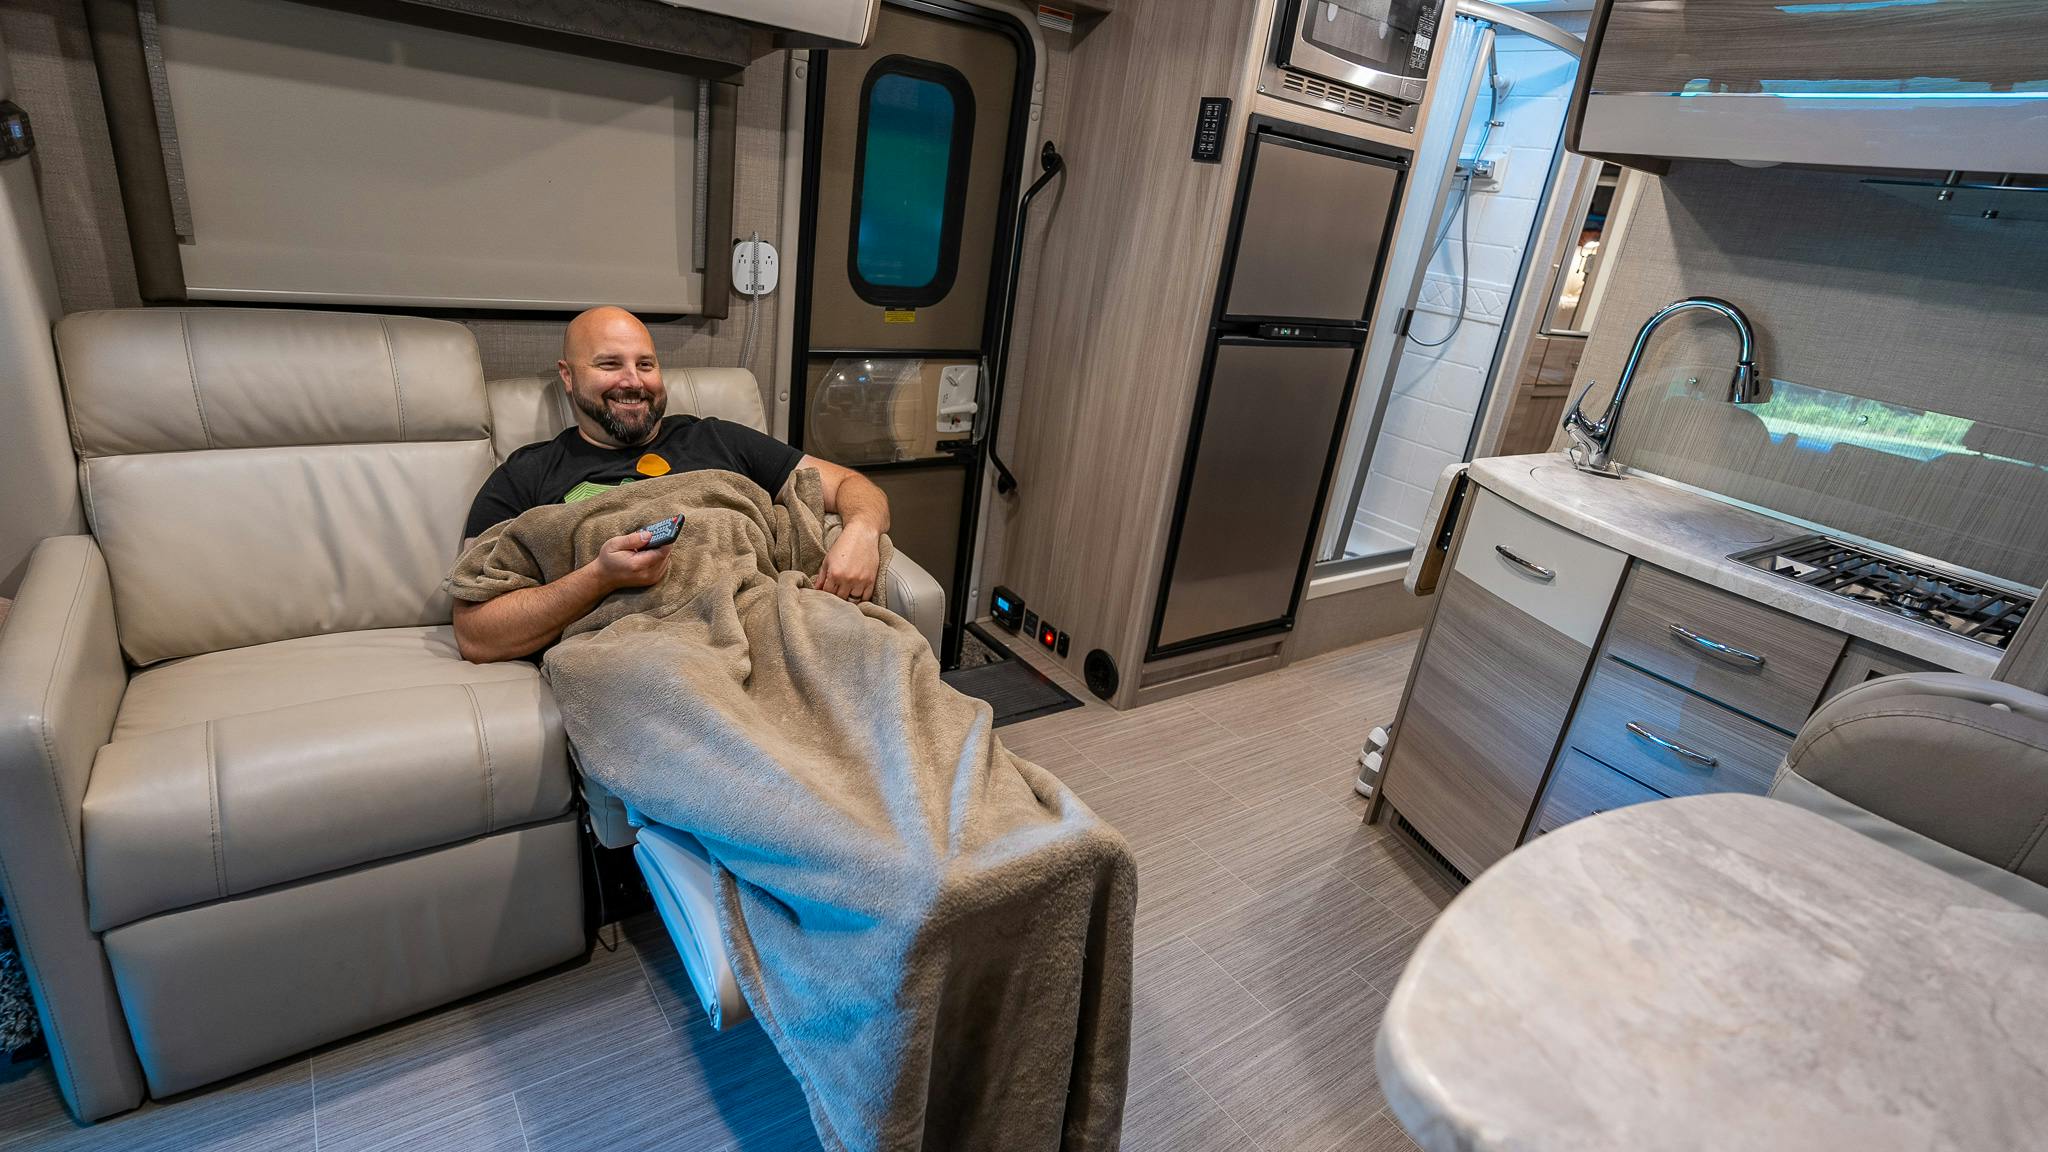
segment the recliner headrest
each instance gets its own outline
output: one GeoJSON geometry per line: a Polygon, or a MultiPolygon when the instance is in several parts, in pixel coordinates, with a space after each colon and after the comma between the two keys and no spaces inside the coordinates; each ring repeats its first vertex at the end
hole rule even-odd
{"type": "Polygon", "coordinates": [[[206,449],[239,449],[338,444],[477,440],[489,435],[481,361],[472,334],[459,323],[411,317],[262,309],[148,308],[80,313],[65,317],[54,328],[77,451],[81,459],[206,449]]]}

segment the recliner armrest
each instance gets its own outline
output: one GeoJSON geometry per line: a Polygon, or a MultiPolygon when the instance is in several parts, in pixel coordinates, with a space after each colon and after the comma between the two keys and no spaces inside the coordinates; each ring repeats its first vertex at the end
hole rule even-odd
{"type": "Polygon", "coordinates": [[[82,805],[95,757],[111,733],[128,680],[116,632],[111,586],[105,559],[90,535],[47,538],[36,548],[0,636],[0,879],[62,1090],[75,1115],[86,1122],[132,1108],[143,1099],[143,1079],[100,940],[88,927],[82,851],[82,805]]]}
{"type": "MultiPolygon", "coordinates": [[[[882,604],[907,620],[926,638],[935,654],[940,651],[945,617],[945,592],[932,575],[897,548],[884,575],[882,604]]],[[[828,546],[835,540],[843,524],[836,513],[825,516],[825,540],[828,546]]]]}
{"type": "Polygon", "coordinates": [[[945,593],[933,576],[898,549],[894,554],[884,578],[884,605],[913,624],[929,643],[935,654],[940,650],[945,612],[944,603],[945,593]]]}

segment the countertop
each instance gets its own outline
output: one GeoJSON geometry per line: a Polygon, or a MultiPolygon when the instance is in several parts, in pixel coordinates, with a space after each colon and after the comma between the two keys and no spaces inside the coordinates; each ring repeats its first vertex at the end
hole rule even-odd
{"type": "Polygon", "coordinates": [[[1766,543],[1811,534],[1815,529],[1747,510],[1644,473],[1630,471],[1622,480],[1591,476],[1576,470],[1561,453],[1479,459],[1468,466],[1471,480],[1527,510],[1579,534],[1679,574],[1953,671],[1988,677],[1996,673],[2002,651],[1762,571],[1727,557],[1766,543]]]}
{"type": "Polygon", "coordinates": [[[1553,831],[1488,869],[1443,912],[1417,948],[1390,1001],[1378,1036],[1377,1071],[1394,1113],[1428,1152],[1681,1149],[1807,1152],[1814,1149],[2011,1149],[2038,1146],[2048,1127],[2048,920],[1803,809],[1760,797],[1714,794],[1617,809],[1553,831]]]}

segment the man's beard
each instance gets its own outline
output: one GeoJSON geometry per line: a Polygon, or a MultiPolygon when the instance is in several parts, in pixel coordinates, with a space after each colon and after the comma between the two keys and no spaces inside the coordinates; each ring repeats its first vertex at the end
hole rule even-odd
{"type": "Polygon", "coordinates": [[[591,399],[578,392],[572,392],[572,399],[578,409],[596,421],[610,438],[624,446],[636,446],[649,438],[665,412],[665,398],[640,389],[613,389],[612,392],[634,392],[647,403],[644,414],[621,417],[613,412],[604,395],[591,399]]]}

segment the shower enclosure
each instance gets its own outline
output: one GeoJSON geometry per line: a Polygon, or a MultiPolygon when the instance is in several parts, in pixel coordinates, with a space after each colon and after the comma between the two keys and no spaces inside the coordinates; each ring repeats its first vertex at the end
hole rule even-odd
{"type": "Polygon", "coordinates": [[[1444,467],[1470,458],[1481,431],[1481,414],[1504,379],[1509,389],[1524,340],[1515,339],[1546,308],[1555,268],[1535,250],[1553,212],[1553,190],[1572,187],[1586,161],[1563,152],[1562,131],[1583,44],[1578,36],[1534,15],[1479,0],[1458,0],[1411,178],[1410,208],[1392,244],[1383,292],[1317,553],[1319,576],[1405,562],[1417,539],[1435,481],[1444,467]]]}

